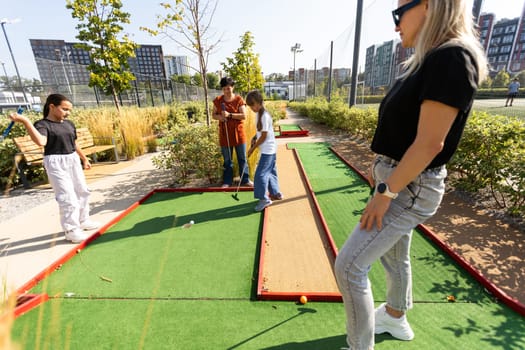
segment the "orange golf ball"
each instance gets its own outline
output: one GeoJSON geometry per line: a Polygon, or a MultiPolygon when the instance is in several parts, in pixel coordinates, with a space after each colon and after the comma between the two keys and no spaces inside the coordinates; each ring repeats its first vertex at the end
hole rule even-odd
{"type": "Polygon", "coordinates": [[[300,297],[299,302],[304,305],[305,304],[308,302],[308,298],[307,297],[303,295],[303,296],[300,297]]]}

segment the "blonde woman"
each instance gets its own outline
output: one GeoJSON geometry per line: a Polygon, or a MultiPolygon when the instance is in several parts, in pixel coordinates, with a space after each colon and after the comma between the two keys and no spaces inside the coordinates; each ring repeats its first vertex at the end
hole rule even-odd
{"type": "Polygon", "coordinates": [[[350,350],[374,349],[374,333],[390,333],[393,337],[408,341],[415,337],[405,313],[413,307],[410,255],[411,230],[435,213],[444,195],[444,180],[447,173],[445,165],[456,150],[478,86],[487,74],[487,62],[478,40],[467,0],[399,0],[397,9],[392,12],[395,25],[395,32],[399,32],[403,47],[415,47],[415,54],[406,62],[405,71],[385,97],[380,106],[377,126],[371,147],[377,156],[371,167],[370,180],[376,189],[366,206],[358,224],[340,251],[335,264],[337,282],[343,297],[347,320],[347,342],[350,350]],[[374,310],[374,300],[367,275],[372,263],[379,259],[384,267],[387,281],[386,302],[374,310]]]}

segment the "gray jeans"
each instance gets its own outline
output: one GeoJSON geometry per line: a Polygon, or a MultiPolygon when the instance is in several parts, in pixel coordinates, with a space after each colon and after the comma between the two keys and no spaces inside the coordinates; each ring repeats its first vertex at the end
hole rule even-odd
{"type": "MultiPolygon", "coordinates": [[[[373,349],[374,345],[374,301],[368,274],[373,262],[380,259],[386,273],[387,289],[386,301],[388,305],[395,309],[405,311],[412,308],[412,289],[410,255],[410,248],[412,229],[433,215],[441,202],[444,192],[444,182],[447,172],[445,166],[426,170],[400,192],[397,198],[393,200],[383,219],[383,228],[379,232],[376,227],[370,231],[363,230],[357,225],[339,252],[335,264],[335,271],[338,285],[343,298],[347,320],[347,341],[352,350],[373,349]]],[[[385,180],[397,165],[396,161],[384,156],[378,156],[374,162],[373,175],[376,184],[385,180]]]]}

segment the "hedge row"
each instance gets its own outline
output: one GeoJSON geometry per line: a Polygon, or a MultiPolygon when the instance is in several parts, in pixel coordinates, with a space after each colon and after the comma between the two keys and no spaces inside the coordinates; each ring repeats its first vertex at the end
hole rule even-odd
{"type": "MultiPolygon", "coordinates": [[[[456,187],[474,193],[478,192],[490,193],[499,209],[504,209],[510,214],[524,218],[525,210],[525,122],[517,118],[491,115],[484,112],[473,111],[466,126],[462,140],[454,157],[448,165],[451,180],[456,187]]],[[[378,109],[372,108],[365,109],[351,108],[341,101],[333,101],[329,103],[324,100],[313,99],[305,102],[290,102],[289,107],[319,123],[330,127],[347,131],[352,135],[360,137],[370,143],[376,126],[378,109]]]]}

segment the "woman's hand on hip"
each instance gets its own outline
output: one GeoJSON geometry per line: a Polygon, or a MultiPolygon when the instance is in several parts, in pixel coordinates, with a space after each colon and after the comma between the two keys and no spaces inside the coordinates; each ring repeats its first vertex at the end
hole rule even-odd
{"type": "Polygon", "coordinates": [[[383,195],[376,193],[371,199],[366,206],[360,219],[360,228],[369,231],[373,229],[374,223],[379,231],[381,230],[383,225],[382,221],[384,216],[390,205],[391,199],[383,195]]]}

